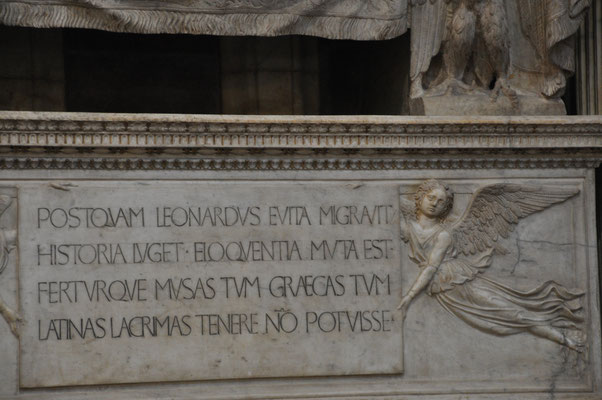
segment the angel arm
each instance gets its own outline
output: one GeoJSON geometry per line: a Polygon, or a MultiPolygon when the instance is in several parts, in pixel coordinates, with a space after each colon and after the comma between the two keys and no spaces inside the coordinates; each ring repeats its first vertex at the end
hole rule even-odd
{"type": "Polygon", "coordinates": [[[401,239],[406,243],[409,241],[410,233],[409,234],[409,229],[407,221],[403,220],[400,223],[401,235],[401,239]]]}
{"type": "Polygon", "coordinates": [[[6,305],[0,297],[0,314],[5,320],[9,325],[10,331],[16,336],[14,337],[19,337],[20,332],[19,331],[19,324],[22,320],[21,316],[6,305]]]}
{"type": "Polygon", "coordinates": [[[447,231],[443,231],[438,235],[436,243],[429,255],[427,263],[422,268],[420,273],[414,282],[411,288],[408,292],[402,299],[397,309],[403,310],[404,316],[407,308],[413,299],[427,287],[440,266],[447,251],[450,247],[452,243],[451,235],[447,231]]]}
{"type": "Polygon", "coordinates": [[[15,314],[4,302],[0,297],[0,315],[2,315],[7,321],[11,321],[15,319],[16,319],[15,314]]]}

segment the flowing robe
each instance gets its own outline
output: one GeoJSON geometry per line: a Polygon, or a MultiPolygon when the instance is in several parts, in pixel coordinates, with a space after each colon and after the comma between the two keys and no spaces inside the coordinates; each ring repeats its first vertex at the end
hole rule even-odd
{"type": "MultiPolygon", "coordinates": [[[[451,247],[447,252],[427,288],[428,295],[435,297],[446,310],[473,327],[488,333],[505,336],[527,331],[530,327],[546,325],[561,328],[578,329],[577,324],[583,322],[583,318],[578,314],[582,307],[579,300],[583,293],[571,291],[554,282],[549,281],[534,289],[527,291],[516,290],[483,276],[482,271],[490,265],[492,252],[488,251],[472,259],[459,257],[451,247]]],[[[425,236],[421,235],[412,224],[408,224],[410,259],[421,267],[426,267],[430,254],[434,247],[438,236],[445,228],[442,226],[432,234],[425,236]]]]}

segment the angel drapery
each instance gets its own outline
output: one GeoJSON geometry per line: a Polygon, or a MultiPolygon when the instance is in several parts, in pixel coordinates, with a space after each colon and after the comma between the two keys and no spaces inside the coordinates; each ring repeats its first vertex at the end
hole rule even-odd
{"type": "MultiPolygon", "coordinates": [[[[427,289],[429,295],[435,297],[444,308],[470,325],[485,332],[498,335],[509,335],[524,332],[531,326],[549,325],[556,327],[578,329],[576,324],[583,321],[576,313],[582,306],[577,302],[571,302],[582,296],[582,293],[572,292],[553,282],[546,282],[539,287],[529,291],[515,290],[481,275],[481,272],[491,264],[491,249],[476,259],[458,258],[456,251],[450,250],[427,289]]],[[[434,238],[440,231],[425,240],[420,240],[414,229],[410,228],[410,259],[420,265],[425,261],[434,244],[434,238]]]]}
{"type": "Polygon", "coordinates": [[[442,221],[436,224],[433,229],[423,229],[420,219],[420,204],[417,204],[416,214],[407,204],[401,207],[406,220],[402,227],[403,239],[409,244],[409,258],[423,270],[431,267],[436,271],[421,285],[421,274],[406,297],[415,295],[417,290],[426,289],[427,293],[434,298],[449,312],[476,329],[495,335],[509,335],[526,332],[554,341],[580,351],[583,343],[567,337],[560,329],[578,330],[583,319],[580,313],[582,292],[572,291],[553,281],[546,282],[534,289],[527,291],[516,290],[482,275],[490,264],[493,255],[508,253],[498,242],[499,238],[508,236],[520,219],[558,203],[562,202],[576,194],[577,190],[554,187],[502,184],[483,187],[475,193],[463,216],[456,222],[442,221]],[[443,254],[440,264],[432,266],[433,253],[439,250],[439,239],[444,231],[451,240],[443,254]]]}

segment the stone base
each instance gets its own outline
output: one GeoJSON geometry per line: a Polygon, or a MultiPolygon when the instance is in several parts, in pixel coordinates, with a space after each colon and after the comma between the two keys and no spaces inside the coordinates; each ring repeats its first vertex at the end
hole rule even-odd
{"type": "Polygon", "coordinates": [[[519,104],[518,108],[514,108],[509,100],[506,96],[500,95],[496,100],[492,100],[487,94],[473,94],[471,95],[449,95],[428,97],[424,97],[410,100],[410,115],[416,115],[435,116],[502,115],[566,115],[566,109],[563,101],[559,99],[551,100],[540,97],[519,95],[518,98],[519,104]]]}

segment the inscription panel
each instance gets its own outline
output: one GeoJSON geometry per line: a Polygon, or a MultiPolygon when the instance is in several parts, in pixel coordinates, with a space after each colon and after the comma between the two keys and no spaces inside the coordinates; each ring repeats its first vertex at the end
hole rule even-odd
{"type": "Polygon", "coordinates": [[[333,183],[294,184],[288,183],[105,183],[92,182],[69,186],[46,185],[20,188],[19,200],[20,301],[24,323],[20,343],[20,387],[31,387],[240,378],[333,375],[390,374],[402,372],[402,347],[401,321],[394,309],[400,300],[400,237],[398,186],[381,184],[333,183]]]}

